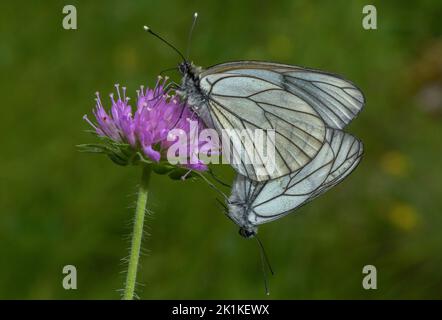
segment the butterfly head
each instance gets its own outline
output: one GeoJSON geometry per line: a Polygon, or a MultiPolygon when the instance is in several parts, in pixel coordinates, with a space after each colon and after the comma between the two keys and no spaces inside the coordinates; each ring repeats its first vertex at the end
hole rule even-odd
{"type": "MultiPolygon", "coordinates": [[[[180,88],[175,92],[180,96],[190,105],[193,110],[197,112],[206,101],[206,95],[203,90],[200,86],[200,75],[202,71],[202,68],[194,65],[194,64],[186,60],[178,64],[178,69],[183,76],[182,81],[180,88]]],[[[199,114],[200,118],[202,116],[199,114]]],[[[205,120],[203,117],[203,121],[205,120]]]]}
{"type": "Polygon", "coordinates": [[[254,225],[253,227],[240,227],[239,232],[239,234],[243,237],[247,239],[252,238],[257,234],[257,229],[254,225]]]}
{"type": "Polygon", "coordinates": [[[254,237],[257,233],[257,227],[251,223],[248,219],[248,208],[247,204],[235,201],[230,201],[228,204],[228,208],[227,215],[232,221],[240,227],[239,232],[240,235],[245,238],[250,238],[254,237]]]}
{"type": "Polygon", "coordinates": [[[194,82],[192,83],[198,84],[199,80],[199,76],[202,70],[202,68],[194,65],[194,64],[186,60],[185,60],[179,64],[178,68],[183,77],[187,78],[192,81],[194,82]]]}
{"type": "Polygon", "coordinates": [[[183,76],[186,75],[190,75],[191,73],[191,63],[188,61],[185,60],[179,64],[178,67],[179,71],[183,76]]]}

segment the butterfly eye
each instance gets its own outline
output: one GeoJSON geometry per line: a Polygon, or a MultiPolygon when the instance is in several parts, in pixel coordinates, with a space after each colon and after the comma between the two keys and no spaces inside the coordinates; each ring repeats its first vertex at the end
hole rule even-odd
{"type": "Polygon", "coordinates": [[[180,73],[184,75],[185,74],[187,73],[187,69],[186,64],[187,63],[183,62],[181,63],[180,63],[178,68],[179,68],[180,73]]]}
{"type": "Polygon", "coordinates": [[[248,230],[244,228],[240,228],[239,231],[239,233],[242,237],[247,238],[253,238],[251,237],[255,236],[256,232],[252,230],[248,230]]]}

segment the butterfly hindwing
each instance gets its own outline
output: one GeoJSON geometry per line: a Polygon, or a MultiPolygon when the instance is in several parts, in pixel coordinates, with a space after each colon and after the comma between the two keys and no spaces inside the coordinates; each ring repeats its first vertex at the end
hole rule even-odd
{"type": "Polygon", "coordinates": [[[322,185],[331,170],[334,156],[329,143],[325,143],[316,157],[304,167],[296,172],[281,178],[267,181],[251,204],[248,220],[255,225],[271,221],[279,218],[301,205],[322,185]]]}
{"type": "Polygon", "coordinates": [[[314,192],[309,199],[310,201],[325,192],[339,183],[355,169],[361,160],[363,153],[363,145],[360,140],[347,133],[337,130],[327,130],[327,140],[330,141],[332,148],[335,153],[335,158],[331,169],[326,179],[319,189],[314,192]]]}
{"type": "Polygon", "coordinates": [[[362,143],[351,135],[335,129],[327,129],[327,141],[313,160],[304,167],[289,175],[276,179],[263,182],[257,182],[240,175],[235,180],[231,198],[238,202],[243,202],[246,209],[241,213],[247,216],[235,221],[247,221],[248,224],[257,225],[277,219],[289,213],[330,189],[351,173],[360,161],[362,154],[362,143]],[[236,185],[241,186],[237,189],[236,185]]]}

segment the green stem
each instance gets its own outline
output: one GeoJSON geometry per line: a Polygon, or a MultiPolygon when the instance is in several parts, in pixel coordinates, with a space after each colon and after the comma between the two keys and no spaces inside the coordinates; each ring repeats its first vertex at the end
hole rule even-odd
{"type": "Polygon", "coordinates": [[[145,214],[148,195],[148,188],[151,172],[150,166],[144,165],[143,166],[142,176],[139,189],[135,215],[129,260],[128,268],[125,287],[123,298],[123,300],[133,300],[135,288],[137,272],[140,254],[140,251],[143,233],[143,227],[145,214]]]}

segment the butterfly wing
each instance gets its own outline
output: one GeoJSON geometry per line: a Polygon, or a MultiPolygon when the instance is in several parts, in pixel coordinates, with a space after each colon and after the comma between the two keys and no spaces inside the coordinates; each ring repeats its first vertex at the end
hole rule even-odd
{"type": "Polygon", "coordinates": [[[203,77],[215,74],[224,73],[240,75],[250,75],[265,79],[270,82],[287,90],[303,100],[319,113],[328,127],[336,129],[343,129],[349,122],[355,118],[362,109],[365,103],[365,98],[361,90],[351,82],[338,75],[318,70],[296,66],[275,63],[256,61],[238,61],[220,64],[212,67],[203,72],[201,76],[203,77]]]}
{"type": "Polygon", "coordinates": [[[363,152],[363,145],[361,141],[350,134],[337,130],[327,130],[327,141],[330,141],[331,146],[335,154],[335,156],[332,167],[324,183],[311,196],[308,201],[310,201],[325,192],[339,183],[353,171],[357,166],[362,158],[363,152]]]}
{"type": "Polygon", "coordinates": [[[257,225],[275,220],[287,214],[317,197],[341,181],[352,172],[359,162],[362,155],[362,143],[351,135],[338,130],[327,129],[327,142],[315,158],[303,168],[289,175],[280,178],[259,183],[242,176],[237,177],[235,184],[241,185],[241,188],[233,189],[234,193],[240,194],[240,196],[232,194],[233,198],[246,203],[247,210],[242,211],[247,217],[235,220],[243,221],[246,219],[248,224],[257,225]]]}
{"type": "Polygon", "coordinates": [[[231,137],[233,154],[242,161],[233,161],[232,166],[241,174],[252,180],[261,181],[278,178],[302,168],[316,156],[324,143],[326,127],[340,127],[349,122],[363,106],[357,99],[363,100],[362,94],[354,85],[338,77],[312,70],[286,65],[245,61],[222,64],[208,69],[201,74],[200,86],[207,97],[207,110],[202,111],[208,119],[204,122],[210,123],[219,131],[224,129],[231,130],[233,137],[231,137]],[[249,134],[256,129],[274,130],[274,139],[268,139],[268,132],[264,132],[263,140],[274,145],[275,155],[269,169],[267,158],[261,157],[262,149],[254,144],[253,134],[249,134]],[[305,78],[310,84],[299,85],[300,78],[305,78]],[[246,133],[240,137],[236,129],[246,133]]]}
{"type": "Polygon", "coordinates": [[[207,106],[210,119],[204,122],[211,123],[220,132],[230,132],[231,151],[237,161],[231,161],[231,165],[241,174],[255,181],[263,181],[283,176],[302,167],[313,159],[319,151],[323,144],[326,130],[324,122],[316,111],[304,101],[293,94],[265,79],[253,76],[223,73],[205,76],[201,81],[201,87],[207,91],[208,101],[207,106]],[[273,159],[264,156],[263,143],[256,144],[256,129],[263,130],[261,139],[273,153],[273,159]]]}
{"type": "Polygon", "coordinates": [[[231,211],[232,220],[237,221],[241,221],[243,225],[249,224],[256,225],[276,219],[289,212],[306,201],[311,195],[326,179],[332,167],[333,161],[333,153],[329,144],[325,142],[322,148],[314,159],[301,169],[289,175],[276,179],[260,182],[253,181],[242,175],[238,175],[235,181],[230,201],[236,201],[236,203],[244,203],[245,210],[241,211],[231,211]],[[246,215],[244,216],[235,216],[237,215],[246,215]]]}

